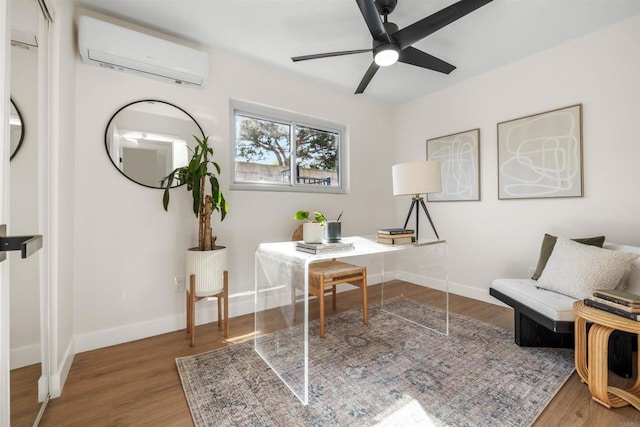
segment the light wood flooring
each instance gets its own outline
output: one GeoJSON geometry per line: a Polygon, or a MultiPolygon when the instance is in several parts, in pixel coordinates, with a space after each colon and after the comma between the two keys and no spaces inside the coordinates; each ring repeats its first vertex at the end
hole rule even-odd
{"type": "Polygon", "coordinates": [[[41,374],[41,366],[39,363],[10,371],[11,408],[11,426],[32,426],[39,412],[41,404],[38,401],[38,381],[41,374]]]}
{"type": "MultiPolygon", "coordinates": [[[[61,397],[50,400],[40,426],[188,426],[192,423],[175,364],[175,358],[208,351],[252,338],[254,327],[253,314],[230,319],[230,338],[225,340],[215,323],[197,327],[196,346],[190,347],[188,337],[184,330],[88,352],[76,355],[61,397]]],[[[536,421],[535,427],[563,426],[603,426],[640,427],[640,413],[631,407],[609,410],[592,401],[588,389],[574,373],[536,421]]],[[[450,311],[464,314],[512,330],[513,310],[450,294],[450,311]]],[[[402,293],[414,299],[429,302],[436,294],[436,299],[443,300],[434,291],[401,282],[385,287],[385,298],[402,293]]],[[[338,294],[338,312],[360,307],[360,290],[355,290],[338,294]]],[[[369,303],[379,302],[380,286],[370,286],[369,303]]],[[[310,318],[318,318],[317,304],[314,300],[310,304],[310,318]]],[[[282,327],[275,312],[269,330],[276,330],[282,327]]],[[[15,426],[32,424],[11,423],[15,426]]],[[[13,399],[14,406],[19,404],[13,399]]]]}

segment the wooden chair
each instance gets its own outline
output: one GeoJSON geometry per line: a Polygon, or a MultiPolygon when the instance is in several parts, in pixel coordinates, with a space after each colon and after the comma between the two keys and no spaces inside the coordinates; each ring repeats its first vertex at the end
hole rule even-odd
{"type": "MultiPolygon", "coordinates": [[[[319,301],[320,325],[320,337],[325,338],[325,303],[324,298],[326,293],[332,293],[332,307],[335,312],[336,308],[336,288],[338,284],[347,283],[361,288],[362,294],[363,324],[368,325],[367,273],[365,267],[339,261],[332,259],[332,260],[309,264],[308,291],[310,295],[317,297],[319,301]]],[[[293,234],[292,239],[295,241],[302,240],[302,226],[300,225],[293,234]]],[[[294,317],[295,315],[295,285],[292,288],[292,300],[294,304],[294,317]]]]}
{"type": "Polygon", "coordinates": [[[195,346],[195,303],[200,300],[205,298],[216,297],[218,305],[218,329],[222,328],[222,305],[224,305],[224,325],[223,336],[228,339],[228,271],[225,270],[223,280],[223,290],[215,294],[210,294],[204,290],[196,290],[196,275],[191,273],[189,287],[186,288],[186,331],[190,334],[191,342],[191,346],[195,346]]]}

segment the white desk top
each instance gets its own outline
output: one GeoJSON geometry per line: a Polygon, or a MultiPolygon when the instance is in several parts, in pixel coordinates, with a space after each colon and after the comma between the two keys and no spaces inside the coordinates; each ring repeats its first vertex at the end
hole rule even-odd
{"type": "Polygon", "coordinates": [[[341,251],[333,251],[316,255],[303,252],[296,250],[296,242],[291,241],[270,243],[263,243],[258,246],[257,252],[268,253],[281,256],[284,258],[294,259],[300,261],[314,261],[318,260],[336,258],[356,256],[399,251],[409,249],[417,246],[421,246],[445,243],[443,240],[420,241],[414,244],[396,245],[383,244],[375,242],[376,236],[353,236],[351,237],[343,237],[340,241],[354,243],[354,248],[341,251]]]}

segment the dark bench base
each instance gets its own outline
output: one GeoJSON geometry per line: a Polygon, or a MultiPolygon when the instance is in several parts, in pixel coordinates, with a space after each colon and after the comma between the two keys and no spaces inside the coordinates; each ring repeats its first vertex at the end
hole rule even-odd
{"type": "MultiPolygon", "coordinates": [[[[519,347],[574,348],[574,322],[556,321],[548,318],[527,306],[490,287],[490,295],[510,306],[514,309],[514,322],[515,342],[519,347]]],[[[616,331],[611,335],[608,356],[609,369],[621,377],[630,378],[633,374],[633,351],[637,351],[637,336],[626,332],[616,331]]]]}

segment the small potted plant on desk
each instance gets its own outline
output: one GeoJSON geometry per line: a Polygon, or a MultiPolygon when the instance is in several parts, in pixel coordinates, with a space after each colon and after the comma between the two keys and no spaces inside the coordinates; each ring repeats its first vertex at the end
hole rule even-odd
{"type": "Polygon", "coordinates": [[[326,224],[326,219],[321,212],[314,212],[315,223],[310,217],[310,212],[299,210],[294,216],[294,220],[306,221],[303,225],[303,234],[302,238],[305,243],[322,243],[324,235],[324,228],[326,224]]]}
{"type": "Polygon", "coordinates": [[[224,298],[225,308],[225,326],[224,337],[228,336],[228,292],[227,247],[216,245],[216,238],[212,231],[211,218],[213,211],[219,211],[222,222],[225,218],[229,207],[222,193],[218,180],[220,169],[219,165],[209,158],[213,155],[213,150],[208,144],[208,136],[201,140],[194,136],[197,142],[188,164],[173,171],[161,181],[161,187],[164,188],[163,202],[164,210],[168,210],[170,189],[176,180],[178,185],[186,184],[186,189],[192,193],[193,205],[193,211],[198,221],[198,246],[189,248],[186,253],[186,275],[190,280],[188,291],[191,304],[187,303],[187,328],[190,333],[194,345],[195,307],[195,301],[208,296],[218,296],[218,317],[220,321],[220,299],[224,298]],[[215,173],[209,169],[209,165],[214,167],[215,173]],[[207,189],[207,180],[209,184],[207,189]]]}

